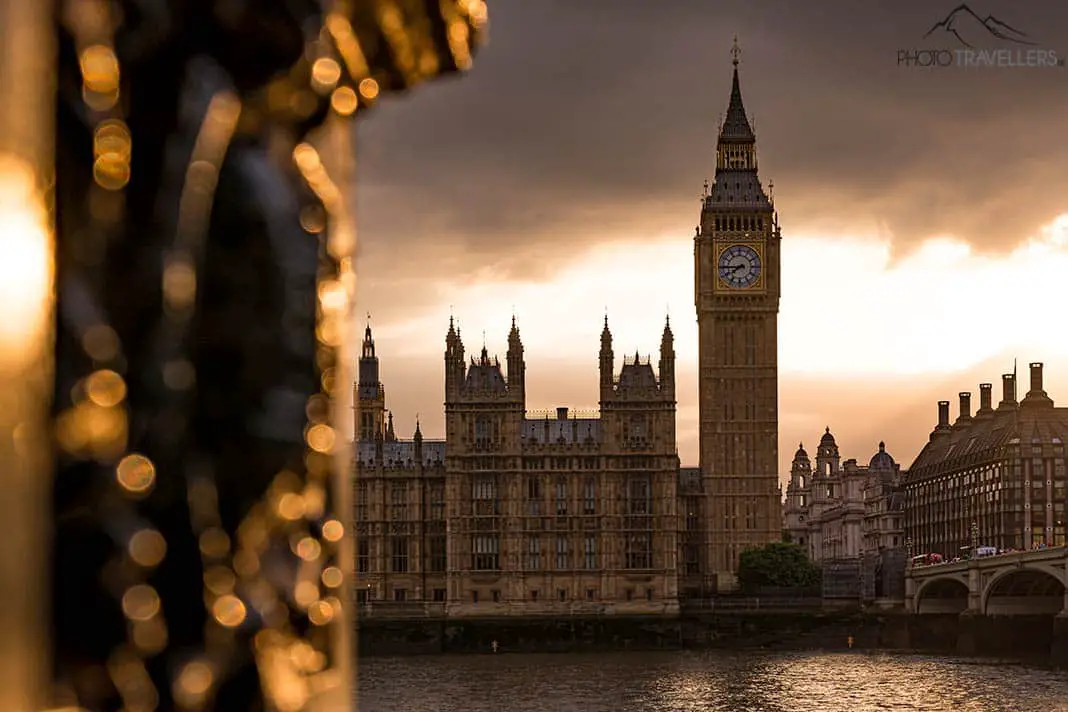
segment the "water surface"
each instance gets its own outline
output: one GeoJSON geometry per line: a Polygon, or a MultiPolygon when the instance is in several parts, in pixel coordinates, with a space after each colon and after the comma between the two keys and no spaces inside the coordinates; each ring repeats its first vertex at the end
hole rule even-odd
{"type": "Polygon", "coordinates": [[[678,651],[583,654],[513,654],[362,659],[359,664],[357,712],[978,712],[1068,712],[1068,674],[1001,662],[872,652],[825,653],[697,652],[678,651]]]}

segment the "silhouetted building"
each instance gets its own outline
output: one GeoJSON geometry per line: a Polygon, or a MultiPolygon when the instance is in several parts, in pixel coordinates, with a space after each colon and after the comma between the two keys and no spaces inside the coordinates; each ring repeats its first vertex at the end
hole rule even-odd
{"type": "Polygon", "coordinates": [[[938,402],[938,420],[928,442],[909,469],[905,486],[907,498],[906,529],[914,553],[940,553],[950,557],[975,544],[1006,549],[1029,549],[1065,543],[1066,480],[1064,442],[1068,437],[1068,408],[1057,408],[1043,389],[1043,364],[1030,363],[1030,389],[1023,400],[1017,403],[1015,373],[1002,375],[1003,395],[996,409],[992,403],[992,384],[980,384],[980,409],[971,413],[970,393],[960,393],[959,417],[951,424],[949,401],[938,402]]]}

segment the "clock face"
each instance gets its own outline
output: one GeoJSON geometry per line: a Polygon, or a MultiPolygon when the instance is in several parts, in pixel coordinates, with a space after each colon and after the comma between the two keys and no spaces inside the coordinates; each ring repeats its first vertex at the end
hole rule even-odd
{"type": "Polygon", "coordinates": [[[762,270],[759,253],[750,246],[741,244],[728,247],[720,255],[718,269],[720,279],[728,286],[732,288],[747,288],[752,286],[759,280],[762,270]]]}

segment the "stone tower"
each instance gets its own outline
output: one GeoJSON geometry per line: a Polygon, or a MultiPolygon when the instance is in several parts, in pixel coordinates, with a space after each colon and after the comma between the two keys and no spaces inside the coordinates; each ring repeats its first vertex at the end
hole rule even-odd
{"type": "Polygon", "coordinates": [[[385,396],[384,387],[380,380],[378,359],[375,353],[375,345],[369,323],[365,330],[361,354],[358,364],[358,379],[354,394],[355,414],[355,441],[371,442],[379,435],[386,436],[385,405],[385,396]]]}
{"type": "Polygon", "coordinates": [[[780,293],[780,233],[774,208],[758,177],[754,132],[744,109],[738,75],[738,43],[732,51],[734,68],[728,109],[717,139],[715,182],[706,189],[695,244],[695,300],[699,330],[700,466],[708,499],[708,512],[704,567],[710,585],[722,590],[732,588],[739,555],[744,549],[782,539],[777,442],[778,435],[777,322],[780,293]]]}

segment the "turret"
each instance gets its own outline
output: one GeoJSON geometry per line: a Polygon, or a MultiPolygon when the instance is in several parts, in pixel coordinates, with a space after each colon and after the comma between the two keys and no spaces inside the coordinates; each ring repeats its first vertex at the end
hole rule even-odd
{"type": "Polygon", "coordinates": [[[614,366],[614,354],[612,348],[612,336],[608,324],[607,314],[604,320],[604,326],[601,335],[601,343],[599,355],[600,397],[602,402],[611,399],[613,392],[614,366]]]}
{"type": "Polygon", "coordinates": [[[829,426],[827,426],[817,449],[817,465],[816,470],[818,475],[823,476],[827,476],[838,473],[840,466],[840,457],[839,450],[834,437],[831,433],[829,426]]]}
{"type": "Polygon", "coordinates": [[[454,400],[459,394],[465,375],[464,348],[459,329],[456,325],[452,316],[450,316],[449,327],[446,337],[446,347],[444,355],[445,365],[445,390],[446,400],[454,400]]]}
{"type": "Polygon", "coordinates": [[[372,441],[377,433],[383,432],[385,425],[385,399],[384,388],[379,377],[379,361],[376,355],[375,346],[370,324],[368,322],[363,340],[361,354],[358,364],[358,380],[355,390],[354,404],[356,413],[355,422],[355,436],[357,440],[372,441]]]}
{"type": "Polygon", "coordinates": [[[805,506],[804,492],[809,483],[812,472],[811,462],[802,442],[798,447],[791,465],[791,476],[787,491],[787,504],[793,507],[798,508],[805,506]]]}
{"type": "Polygon", "coordinates": [[[663,395],[671,400],[675,400],[675,354],[673,346],[673,334],[670,328],[669,318],[666,318],[660,349],[659,374],[660,387],[663,395]]]}
{"type": "Polygon", "coordinates": [[[423,437],[421,432],[419,420],[417,415],[415,431],[413,436],[415,463],[423,463],[423,453],[422,449],[423,441],[423,437]]]}
{"type": "Polygon", "coordinates": [[[518,402],[525,403],[525,364],[523,356],[524,351],[515,317],[513,315],[510,331],[508,337],[507,366],[507,381],[509,394],[518,402]]]}

